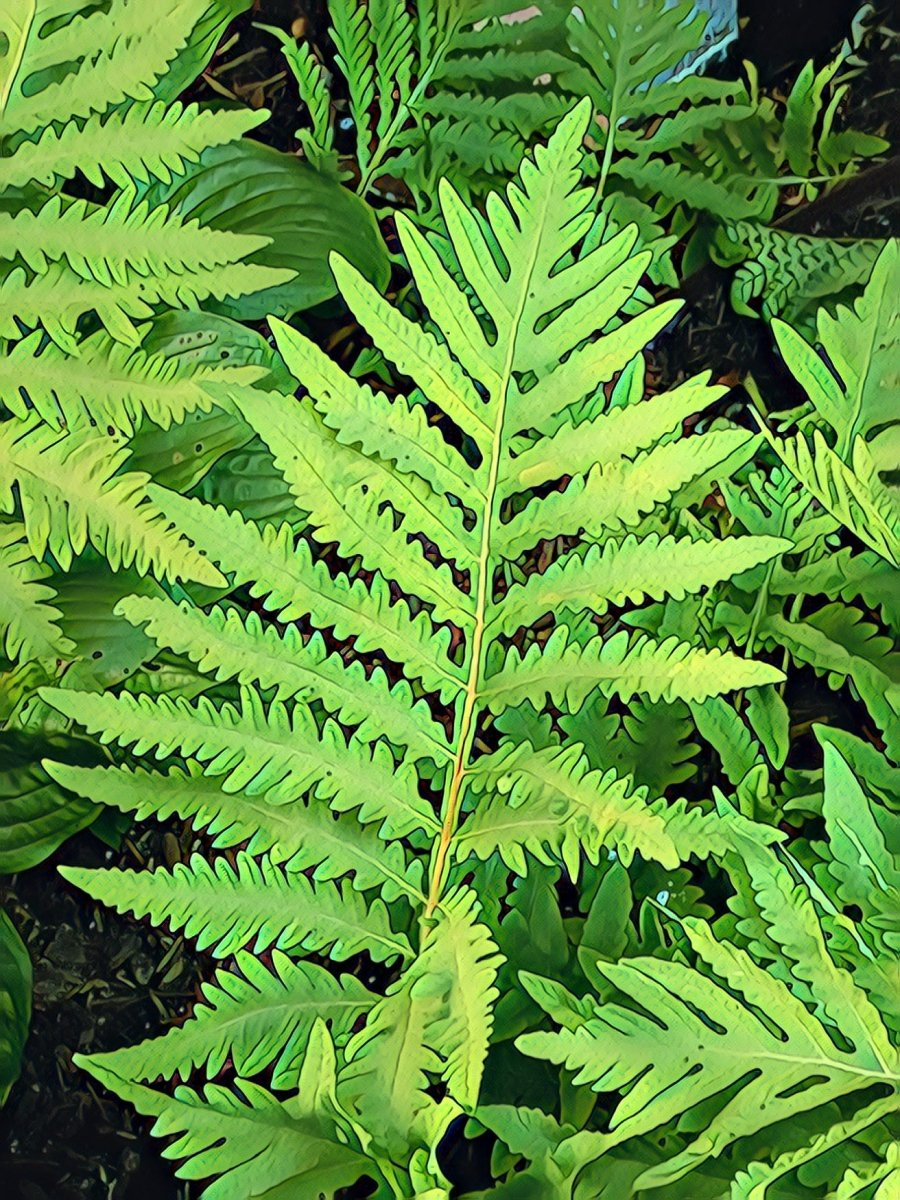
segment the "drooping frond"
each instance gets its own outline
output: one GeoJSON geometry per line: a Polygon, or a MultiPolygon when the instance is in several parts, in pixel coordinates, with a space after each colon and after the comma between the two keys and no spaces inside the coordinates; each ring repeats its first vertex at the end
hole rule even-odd
{"type": "Polygon", "coordinates": [[[205,385],[228,382],[249,385],[263,376],[264,368],[251,365],[217,367],[175,358],[120,344],[103,335],[80,343],[77,356],[65,355],[53,342],[42,345],[41,331],[33,332],[0,357],[0,381],[5,403],[15,415],[24,418],[31,407],[54,429],[93,423],[131,435],[143,415],[165,430],[185,419],[190,413],[211,411],[214,401],[205,385]]]}
{"type": "Polygon", "coordinates": [[[127,0],[113,0],[103,7],[78,0],[31,0],[8,13],[4,30],[8,45],[4,59],[4,83],[0,98],[0,131],[36,132],[58,121],[86,117],[132,101],[147,102],[154,98],[153,88],[165,75],[194,30],[209,13],[209,0],[175,0],[156,13],[154,21],[147,21],[147,13],[127,0]]]}
{"type": "Polygon", "coordinates": [[[124,1078],[85,1056],[77,1058],[97,1079],[144,1115],[156,1118],[151,1131],[159,1136],[177,1135],[164,1152],[167,1157],[184,1159],[177,1172],[184,1179],[207,1179],[214,1173],[222,1178],[205,1190],[210,1199],[252,1194],[255,1189],[301,1195],[327,1194],[355,1182],[366,1170],[366,1157],[349,1142],[333,1101],[335,1074],[334,1049],[323,1021],[315,1026],[297,1091],[283,1101],[252,1081],[240,1080],[234,1089],[208,1082],[200,1093],[182,1085],[170,1096],[124,1078]]]}

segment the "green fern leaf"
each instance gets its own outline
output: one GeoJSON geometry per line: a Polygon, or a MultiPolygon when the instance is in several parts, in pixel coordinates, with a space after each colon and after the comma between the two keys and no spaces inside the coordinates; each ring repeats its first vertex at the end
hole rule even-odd
{"type": "Polygon", "coordinates": [[[335,1073],[332,1061],[329,1074],[318,1055],[301,1091],[281,1102],[258,1084],[242,1079],[233,1090],[210,1082],[200,1093],[181,1085],[172,1097],[125,1079],[84,1056],[77,1058],[98,1080],[146,1116],[155,1118],[151,1131],[158,1136],[176,1136],[163,1153],[168,1157],[185,1159],[176,1173],[184,1179],[208,1179],[213,1173],[221,1177],[205,1190],[209,1200],[237,1200],[256,1189],[310,1197],[331,1193],[356,1181],[365,1172],[366,1158],[349,1144],[332,1105],[327,1102],[329,1083],[335,1073]]]}
{"type": "Polygon", "coordinates": [[[177,751],[207,764],[206,772],[222,779],[226,791],[247,790],[250,795],[266,794],[270,803],[287,803],[309,792],[341,812],[356,808],[361,822],[381,822],[384,837],[402,837],[416,829],[434,830],[436,826],[430,807],[418,794],[416,775],[410,767],[397,768],[389,751],[380,743],[370,746],[356,738],[347,739],[337,723],[328,721],[320,732],[307,706],[298,703],[290,708],[275,700],[266,708],[257,692],[244,687],[240,709],[228,704],[218,709],[202,695],[193,705],[183,698],[100,695],[75,699],[76,694],[64,689],[45,689],[43,697],[63,714],[101,735],[101,740],[134,747],[138,754],[154,748],[158,759],[177,751]]]}
{"type": "Polygon", "coordinates": [[[485,681],[484,702],[495,712],[530,699],[540,707],[548,696],[571,709],[577,709],[594,687],[627,700],[638,693],[654,700],[680,698],[694,702],[742,688],[780,682],[783,673],[763,662],[747,662],[723,651],[697,649],[673,637],[659,643],[644,637],[630,640],[624,631],[605,641],[595,637],[584,646],[572,639],[568,628],[560,625],[543,646],[533,645],[523,655],[511,648],[503,667],[485,681]]]}
{"type": "Polygon", "coordinates": [[[81,172],[94,185],[101,188],[107,178],[122,188],[156,179],[169,183],[175,175],[183,175],[188,164],[196,162],[204,149],[236,140],[268,118],[266,111],[240,110],[215,112],[177,103],[169,105],[156,101],[110,112],[104,117],[93,115],[84,122],[70,121],[58,129],[51,124],[36,141],[21,141],[12,157],[0,164],[0,187],[22,187],[31,182],[53,187],[81,172]]]}
{"type": "MultiPolygon", "coordinates": [[[[882,1052],[887,1040],[882,1026],[870,1026],[846,1049],[838,1049],[820,1024],[780,981],[757,966],[745,952],[717,941],[705,923],[688,917],[682,923],[692,948],[719,980],[677,962],[643,958],[597,963],[597,971],[639,1007],[636,1011],[613,1003],[576,1012],[566,1006],[546,981],[531,976],[526,983],[535,999],[568,1027],[557,1033],[528,1033],[517,1041],[523,1052],[566,1064],[579,1081],[605,1091],[632,1087],[616,1109],[607,1143],[609,1148],[671,1120],[699,1100],[730,1091],[715,1111],[708,1110],[688,1149],[643,1172],[637,1186],[670,1185],[735,1140],[804,1111],[881,1083],[897,1089],[900,1065],[896,1051],[882,1052]],[[713,1046],[709,1041],[714,1026],[727,1031],[728,1037],[713,1046]],[[676,1079],[684,1079],[687,1070],[692,1082],[688,1087],[672,1088],[676,1079]],[[755,1071],[748,1076],[747,1062],[753,1062],[755,1071]]],[[[848,984],[854,1005],[866,1001],[862,992],[848,984]]]]}
{"type": "Polygon", "coordinates": [[[246,1079],[271,1067],[273,1089],[294,1089],[312,1028],[319,1019],[328,1021],[336,1045],[345,1043],[358,1019],[370,1010],[376,1000],[352,974],[336,978],[313,962],[295,962],[277,950],[273,952],[271,971],[246,951],[236,955],[237,971],[218,971],[213,981],[204,985],[202,1002],[195,1007],[188,1021],[163,1035],[123,1049],[84,1057],[82,1061],[89,1071],[97,1068],[133,1082],[179,1077],[186,1082],[193,1070],[201,1069],[209,1080],[220,1073],[227,1059],[231,1059],[238,1074],[246,1079]]]}
{"type": "Polygon", "coordinates": [[[75,644],[64,635],[60,625],[61,612],[52,604],[56,593],[45,581],[52,572],[32,557],[26,540],[24,527],[18,521],[0,524],[0,646],[7,657],[13,660],[51,661],[75,655],[75,644]]]}
{"type": "Polygon", "coordinates": [[[499,606],[488,628],[491,635],[510,634],[547,613],[562,615],[587,609],[600,613],[608,606],[668,596],[678,600],[791,549],[786,539],[762,538],[730,538],[719,543],[687,538],[664,537],[652,533],[641,539],[632,534],[620,542],[610,541],[590,547],[584,555],[575,553],[556,562],[542,574],[531,575],[524,584],[512,587],[499,606]],[[668,565],[665,579],[659,578],[658,565],[664,555],[668,565]]]}
{"type": "Polygon", "coordinates": [[[93,422],[102,428],[113,427],[131,436],[144,416],[166,430],[196,411],[209,412],[215,404],[206,383],[227,382],[249,385],[265,376],[262,366],[211,367],[122,345],[102,335],[79,344],[77,357],[65,355],[51,342],[41,348],[42,336],[38,330],[17,343],[8,354],[0,356],[0,385],[4,390],[7,405],[15,415],[25,418],[30,404],[53,429],[71,428],[93,422]]]}
{"type": "Polygon", "coordinates": [[[182,531],[240,583],[250,583],[252,596],[263,598],[267,608],[285,622],[309,615],[319,628],[333,628],[336,638],[355,636],[360,651],[378,650],[405,667],[409,676],[421,678],[425,686],[445,697],[460,694],[465,677],[448,658],[449,632],[435,627],[424,612],[414,616],[401,600],[395,603],[382,576],[375,575],[370,585],[343,575],[332,577],[324,563],[314,560],[305,541],[296,542],[291,526],[264,525],[262,529],[235,514],[151,486],[147,493],[182,531]]]}
{"type": "Polygon", "coordinates": [[[0,487],[0,510],[11,512],[14,504],[13,486],[17,487],[28,543],[37,558],[48,548],[63,568],[69,567],[75,554],[79,554],[89,542],[106,556],[113,569],[134,565],[138,571],[152,570],[164,579],[193,579],[208,586],[221,586],[222,576],[177,534],[171,532],[159,511],[145,498],[146,476],[136,472],[118,474],[128,450],[90,429],[76,435],[61,435],[29,415],[26,419],[0,423],[0,462],[4,479],[0,487]]]}
{"type": "Polygon", "coordinates": [[[338,653],[330,651],[319,633],[305,642],[294,626],[288,626],[283,634],[263,625],[254,612],[243,618],[237,610],[214,608],[205,616],[185,602],[177,606],[169,601],[131,596],[119,604],[119,611],[134,625],[142,624],[157,644],[189,657],[203,672],[213,674],[218,680],[235,679],[242,684],[255,684],[266,690],[273,688],[276,700],[318,698],[343,725],[356,726],[355,732],[360,741],[373,742],[380,737],[407,749],[412,757],[429,757],[438,765],[445,764],[452,755],[445,735],[423,701],[415,701],[405,680],[391,688],[382,669],[367,675],[358,661],[346,664],[338,653]]]}
{"type": "Polygon", "coordinates": [[[149,916],[155,925],[168,922],[173,930],[181,930],[216,957],[225,958],[250,945],[256,954],[271,947],[296,955],[327,950],[337,962],[365,950],[377,961],[409,957],[412,952],[405,935],[393,932],[384,903],[379,899],[369,904],[351,888],[325,883],[317,886],[300,874],[289,874],[264,859],[257,861],[239,851],[234,868],[221,858],[213,868],[198,854],[187,864],[177,864],[171,873],[161,868],[152,873],[67,867],[59,868],[66,880],[122,913],[130,912],[139,917],[149,916]]]}

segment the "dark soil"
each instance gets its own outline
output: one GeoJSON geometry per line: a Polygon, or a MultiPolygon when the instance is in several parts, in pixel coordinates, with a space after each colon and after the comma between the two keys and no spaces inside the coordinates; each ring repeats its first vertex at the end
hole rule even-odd
{"type": "MultiPolygon", "coordinates": [[[[208,960],[180,940],[98,907],[64,884],[55,871],[58,863],[135,867],[172,860],[180,831],[153,826],[112,852],[88,830],[78,835],[40,867],[0,881],[0,897],[29,946],[34,968],[34,1016],[22,1075],[0,1115],[0,1176],[5,1200],[185,1200],[201,1190],[177,1181],[149,1136],[147,1123],[73,1067],[71,1053],[107,1050],[161,1032],[187,1012],[210,969],[208,960]]],[[[235,22],[208,70],[191,91],[190,98],[207,100],[224,93],[274,112],[258,136],[282,150],[293,149],[298,110],[295,86],[285,73],[275,39],[252,25],[256,21],[308,34],[327,58],[330,53],[324,0],[257,0],[253,11],[235,22]]],[[[762,323],[736,318],[729,308],[724,274],[712,269],[688,284],[688,319],[657,355],[656,369],[664,376],[712,367],[717,376],[739,376],[749,368],[770,396],[789,387],[762,323]]],[[[828,50],[845,32],[858,0],[781,4],[757,0],[739,7],[748,20],[737,54],[755,60],[769,86],[792,77],[800,61],[828,50]]],[[[834,236],[881,236],[898,232],[898,166],[894,159],[839,199],[792,213],[794,227],[834,236]]],[[[868,70],[852,84],[848,119],[855,125],[900,143],[900,121],[895,90],[896,60],[876,38],[868,70]]],[[[465,1145],[456,1129],[446,1148],[446,1167],[463,1187],[486,1186],[484,1147],[465,1145]]],[[[834,711],[842,700],[810,675],[805,695],[795,697],[795,710],[813,717],[847,717],[834,711]]]]}

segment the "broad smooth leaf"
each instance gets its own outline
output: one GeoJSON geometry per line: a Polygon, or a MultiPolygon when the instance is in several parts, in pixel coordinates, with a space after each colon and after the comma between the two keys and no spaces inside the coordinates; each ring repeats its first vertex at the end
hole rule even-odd
{"type": "Polygon", "coordinates": [[[9,916],[0,910],[0,1105],[4,1104],[12,1086],[20,1072],[22,1055],[30,1024],[31,1012],[32,969],[27,950],[9,916]]]}
{"type": "Polygon", "coordinates": [[[66,738],[34,738],[7,731],[0,736],[0,873],[13,873],[33,867],[45,859],[68,837],[90,824],[100,814],[100,807],[59,785],[49,777],[40,764],[42,758],[48,756],[70,763],[90,764],[97,761],[97,755],[84,755],[85,743],[66,738]]]}
{"type": "Polygon", "coordinates": [[[248,261],[262,265],[277,265],[297,272],[288,283],[236,299],[209,305],[216,311],[240,320],[259,320],[271,314],[284,317],[316,305],[334,296],[337,290],[328,263],[333,250],[350,260],[375,286],[385,287],[389,276],[388,256],[372,211],[360,198],[291,156],[245,139],[239,142],[207,150],[187,177],[169,185],[155,184],[143,193],[154,204],[171,204],[180,214],[215,229],[269,237],[272,243],[250,256],[248,261]]]}

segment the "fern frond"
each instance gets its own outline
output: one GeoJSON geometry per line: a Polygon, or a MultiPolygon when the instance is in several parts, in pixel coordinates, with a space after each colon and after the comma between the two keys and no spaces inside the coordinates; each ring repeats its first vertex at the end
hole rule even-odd
{"type": "Polygon", "coordinates": [[[365,1026],[351,1039],[346,1050],[346,1065],[339,1078],[338,1096],[371,1128],[387,1129],[388,1139],[414,1137],[423,1115],[441,1121],[440,1113],[428,1113],[427,1075],[442,1077],[454,1104],[444,1101],[445,1121],[458,1105],[471,1110],[477,1100],[492,1023],[491,1011],[497,994],[494,982],[501,958],[487,928],[478,920],[479,906],[473,892],[464,890],[447,897],[419,956],[369,1014],[365,1026]]]}
{"type": "Polygon", "coordinates": [[[231,679],[273,690],[277,701],[319,699],[343,726],[355,726],[355,734],[361,741],[374,742],[380,737],[406,749],[413,758],[429,757],[440,767],[452,756],[445,734],[423,701],[415,701],[407,683],[401,680],[392,688],[380,667],[368,675],[357,660],[346,664],[338,653],[329,650],[320,633],[305,641],[294,625],[281,632],[262,624],[255,612],[243,617],[237,610],[214,608],[205,615],[184,601],[180,606],[166,600],[134,596],[121,601],[118,609],[132,624],[143,625],[157,644],[187,656],[200,670],[220,680],[231,679]]]}
{"type": "MultiPolygon", "coordinates": [[[[770,1163],[758,1161],[750,1163],[747,1168],[738,1172],[732,1184],[730,1200],[770,1200],[769,1188],[781,1178],[823,1155],[830,1149],[862,1133],[881,1120],[890,1120],[897,1107],[893,1096],[876,1100],[845,1120],[839,1121],[798,1149],[786,1151],[770,1163]]],[[[866,1176],[858,1176],[852,1170],[845,1176],[837,1190],[829,1193],[828,1200],[848,1200],[863,1193],[873,1181],[872,1176],[878,1179],[885,1177],[890,1166],[883,1163],[872,1163],[866,1176]],[[844,1190],[844,1181],[850,1182],[850,1176],[856,1176],[855,1182],[863,1185],[857,1190],[844,1190]]]]}
{"type": "Polygon", "coordinates": [[[154,748],[157,759],[176,752],[205,762],[207,775],[222,777],[225,791],[245,790],[251,795],[265,794],[271,804],[290,802],[309,792],[338,811],[358,809],[361,822],[382,822],[383,837],[403,837],[415,829],[435,830],[437,824],[427,803],[418,795],[417,776],[410,766],[397,767],[384,744],[368,745],[355,736],[348,739],[335,721],[327,721],[320,732],[306,704],[287,706],[275,700],[266,707],[258,693],[245,686],[239,709],[228,703],[219,708],[202,695],[194,704],[182,698],[112,695],[80,696],[65,689],[44,689],[44,698],[61,712],[100,736],[102,742],[134,747],[139,754],[154,748]]]}
{"type": "Polygon", "coordinates": [[[877,628],[864,620],[858,610],[837,605],[828,605],[802,622],[794,622],[777,615],[769,615],[761,625],[761,638],[773,646],[783,646],[798,660],[825,674],[834,687],[849,678],[885,735],[893,757],[900,751],[900,673],[888,639],[879,635],[877,628]]]}
{"type": "MultiPolygon", "coordinates": [[[[325,424],[341,445],[357,446],[363,455],[379,457],[404,474],[413,474],[447,497],[457,497],[471,507],[478,495],[464,463],[435,426],[429,424],[423,406],[398,395],[391,398],[351,378],[311,341],[298,331],[278,321],[273,321],[280,351],[287,366],[304,384],[325,424]]],[[[464,530],[456,525],[451,537],[464,540],[464,530]]],[[[471,550],[467,546],[462,556],[466,560],[471,550]]]]}
{"type": "Polygon", "coordinates": [[[900,513],[889,495],[879,482],[864,441],[858,437],[853,444],[853,466],[848,466],[827,443],[820,430],[813,432],[812,446],[801,434],[788,441],[768,435],[769,443],[790,471],[825,509],[865,543],[895,566],[900,565],[900,513]]]}
{"type": "Polygon", "coordinates": [[[376,574],[369,585],[343,575],[332,577],[323,562],[314,560],[305,541],[296,541],[290,525],[258,527],[232,512],[150,487],[149,494],[184,533],[233,576],[235,583],[250,583],[252,596],[263,599],[267,608],[285,622],[309,615],[319,629],[333,628],[336,638],[355,637],[359,651],[379,651],[405,667],[409,677],[421,678],[425,687],[446,697],[456,695],[463,689],[463,675],[448,657],[449,631],[433,625],[425,612],[413,615],[402,599],[395,602],[384,579],[376,574]]]}
{"type": "Polygon", "coordinates": [[[10,51],[12,71],[0,96],[0,130],[8,132],[9,127],[29,133],[45,128],[54,122],[101,112],[130,101],[152,102],[154,85],[164,76],[194,28],[209,12],[208,0],[180,0],[160,11],[152,23],[128,0],[114,0],[102,8],[92,6],[89,12],[72,3],[45,5],[34,0],[13,32],[17,35],[10,51]],[[25,87],[37,75],[43,86],[25,87]],[[59,16],[71,18],[59,24],[59,16]]]}
{"type": "Polygon", "coordinates": [[[216,957],[225,958],[250,945],[256,955],[271,947],[298,956],[327,950],[337,962],[366,950],[377,962],[409,957],[412,951],[405,935],[393,932],[384,903],[377,899],[369,905],[359,893],[344,885],[314,884],[304,877],[238,851],[233,868],[224,858],[212,865],[197,854],[186,864],[176,864],[171,873],[163,868],[148,872],[63,867],[59,869],[66,880],[121,913],[129,912],[139,917],[149,916],[156,925],[167,923],[216,957]]]}
{"type": "Polygon", "coordinates": [[[323,968],[307,961],[294,962],[277,949],[272,954],[272,969],[263,966],[252,954],[241,950],[236,957],[237,972],[221,970],[202,989],[203,998],[185,1023],[163,1035],[123,1049],[83,1057],[83,1064],[91,1071],[97,1068],[133,1082],[179,1077],[186,1082],[193,1070],[201,1069],[209,1080],[218,1075],[229,1058],[240,1077],[249,1078],[271,1067],[273,1090],[294,1089],[312,1028],[319,1019],[326,1021],[337,1046],[346,1042],[355,1023],[370,1010],[376,999],[354,975],[346,974],[336,978],[323,968]]]}
{"type": "Polygon", "coordinates": [[[38,140],[20,142],[12,156],[0,163],[0,187],[22,187],[31,182],[54,188],[80,171],[94,185],[101,188],[107,178],[124,189],[156,179],[169,184],[175,176],[184,174],[188,165],[197,162],[203,150],[235,141],[267,119],[267,112],[248,108],[217,112],[200,108],[197,104],[152,102],[113,111],[102,117],[95,114],[83,122],[72,120],[58,128],[52,125],[45,129],[38,140]]]}
{"type": "Polygon", "coordinates": [[[535,487],[556,477],[552,473],[562,462],[567,465],[567,474],[582,474],[598,463],[611,464],[664,442],[680,430],[684,422],[721,398],[726,393],[724,388],[709,385],[707,372],[661,395],[610,409],[595,417],[577,421],[572,411],[553,433],[520,450],[506,465],[505,484],[512,491],[535,487]]]}
{"type": "Polygon", "coordinates": [[[483,800],[455,838],[455,852],[461,860],[473,853],[484,860],[497,852],[511,869],[524,876],[527,872],[526,851],[541,862],[563,861],[573,879],[579,878],[579,862],[582,851],[590,862],[598,863],[602,847],[612,845],[627,865],[636,852],[672,867],[679,863],[678,852],[668,833],[664,816],[647,805],[645,789],[634,789],[630,780],[619,778],[614,771],[592,771],[579,743],[564,747],[552,746],[538,752],[526,745],[503,747],[481,763],[472,781],[477,791],[494,793],[483,800]]]}
{"type": "Polygon", "coordinates": [[[13,487],[17,488],[28,542],[37,558],[49,549],[64,570],[89,542],[107,558],[113,570],[133,565],[140,572],[151,570],[164,579],[191,579],[215,588],[223,583],[222,575],[168,527],[161,513],[146,498],[147,476],[139,472],[118,473],[127,456],[127,449],[89,428],[76,435],[61,435],[29,415],[25,420],[11,420],[0,424],[0,510],[11,512],[14,502],[13,487]]]}
{"type": "Polygon", "coordinates": [[[123,1078],[85,1055],[77,1060],[103,1084],[146,1116],[156,1118],[150,1132],[161,1137],[175,1137],[163,1152],[166,1157],[186,1160],[177,1168],[180,1178],[206,1179],[214,1174],[222,1177],[212,1187],[211,1197],[247,1195],[257,1188],[290,1190],[296,1195],[322,1195],[352,1184],[365,1172],[367,1160],[360,1151],[347,1144],[347,1133],[340,1127],[332,1104],[327,1100],[334,1081],[334,1050],[331,1046],[329,1069],[324,1068],[320,1054],[310,1062],[297,1093],[281,1102],[258,1084],[241,1079],[233,1089],[208,1082],[201,1093],[180,1085],[171,1096],[123,1078]]]}
{"type": "Polygon", "coordinates": [[[64,635],[60,625],[61,612],[53,605],[56,593],[46,580],[51,574],[50,569],[33,558],[27,543],[25,529],[19,522],[0,523],[0,648],[8,659],[17,660],[49,661],[72,656],[77,652],[74,643],[64,635]]]}
{"type": "Polygon", "coordinates": [[[495,713],[529,699],[540,708],[548,696],[555,702],[576,710],[595,687],[626,700],[639,693],[653,700],[703,700],[710,696],[781,681],[783,673],[766,663],[745,660],[724,651],[699,649],[673,637],[659,643],[645,637],[631,638],[623,631],[606,640],[596,636],[584,645],[572,639],[570,631],[565,625],[558,627],[543,646],[535,644],[522,655],[512,647],[502,668],[486,679],[483,694],[486,705],[495,713]]]}
{"type": "Polygon", "coordinates": [[[522,584],[512,586],[498,607],[488,627],[491,636],[514,633],[520,626],[528,626],[545,614],[562,615],[588,609],[601,615],[608,606],[670,596],[677,601],[789,550],[792,544],[787,539],[734,537],[718,542],[661,536],[652,532],[643,538],[632,534],[622,540],[591,546],[582,556],[577,551],[551,565],[543,574],[533,574],[522,584]],[[659,564],[664,558],[668,566],[665,578],[659,576],[659,564]]]}
{"type": "Polygon", "coordinates": [[[876,808],[836,746],[825,740],[823,815],[828,840],[826,853],[824,846],[819,848],[825,855],[825,862],[817,874],[839,901],[842,909],[849,905],[858,905],[887,968],[891,961],[897,966],[897,953],[891,948],[892,936],[889,930],[897,921],[891,914],[900,909],[900,862],[877,818],[876,808]]]}
{"type": "Polygon", "coordinates": [[[264,368],[250,365],[219,367],[174,358],[123,345],[101,335],[79,343],[77,356],[64,355],[54,343],[43,345],[40,330],[17,342],[7,354],[0,356],[0,383],[6,404],[15,415],[24,418],[30,405],[54,429],[94,423],[102,428],[113,427],[131,436],[144,416],[166,430],[193,412],[211,410],[214,402],[205,384],[229,382],[249,386],[264,375],[264,368]]]}
{"type": "Polygon", "coordinates": [[[585,476],[574,479],[564,491],[555,491],[542,498],[532,499],[524,509],[497,531],[498,550],[504,557],[515,559],[544,539],[565,535],[582,534],[592,539],[629,529],[659,504],[674,497],[682,488],[716,472],[727,475],[753,453],[754,440],[742,431],[725,429],[656,446],[633,460],[621,460],[610,465],[596,464],[585,476]]]}
{"type": "Polygon", "coordinates": [[[775,568],[770,585],[771,594],[781,596],[809,596],[820,595],[848,602],[859,597],[870,607],[879,610],[885,623],[896,630],[900,630],[900,599],[897,595],[895,567],[873,551],[854,552],[848,548],[819,559],[813,559],[794,570],[788,570],[780,565],[775,568]]]}
{"type": "Polygon", "coordinates": [[[288,282],[294,277],[294,271],[240,262],[231,262],[220,266],[201,266],[187,276],[173,275],[166,277],[130,277],[123,282],[102,283],[81,278],[58,262],[34,279],[27,280],[23,268],[17,267],[7,274],[0,285],[0,336],[14,339],[21,335],[20,321],[31,330],[41,326],[68,353],[76,353],[74,335],[79,318],[92,311],[115,339],[135,346],[139,340],[133,321],[149,320],[154,314],[150,304],[158,302],[177,307],[197,307],[202,300],[240,297],[288,282]]]}
{"type": "Polygon", "coordinates": [[[399,841],[385,843],[372,828],[354,820],[337,817],[323,804],[293,800],[281,801],[262,795],[229,792],[202,776],[195,763],[189,763],[188,775],[175,767],[164,775],[119,768],[81,768],[48,761],[46,768],[50,777],[95,802],[106,800],[121,811],[133,811],[162,820],[173,812],[192,820],[195,828],[213,836],[216,849],[243,845],[247,854],[256,857],[266,854],[269,861],[293,873],[307,870],[314,880],[331,880],[350,875],[355,890],[377,889],[388,903],[402,895],[414,902],[421,901],[422,863],[408,860],[399,841]]]}
{"type": "Polygon", "coordinates": [[[612,847],[626,867],[636,854],[672,869],[693,854],[701,858],[726,852],[738,835],[777,841],[777,832],[754,828],[734,814],[711,814],[687,807],[684,801],[647,803],[647,788],[635,786],[631,777],[620,778],[614,769],[593,770],[583,745],[572,741],[564,747],[555,745],[537,750],[525,743],[504,746],[483,761],[471,779],[477,793],[488,793],[455,838],[455,851],[461,860],[473,853],[484,860],[497,852],[509,868],[524,876],[527,872],[526,852],[543,864],[561,860],[573,880],[579,879],[581,853],[594,865],[600,863],[602,850],[612,847]]]}
{"type": "Polygon", "coordinates": [[[139,293],[147,304],[171,294],[171,290],[189,288],[192,275],[207,276],[216,268],[237,264],[270,242],[266,237],[202,228],[197,220],[187,220],[176,211],[170,213],[164,204],[152,208],[147,201],[136,201],[134,191],[126,188],[104,207],[89,206],[86,200],[65,201],[56,195],[35,212],[26,208],[15,214],[0,213],[0,257],[11,260],[20,257],[36,274],[46,271],[49,263],[65,262],[69,270],[81,279],[110,288],[115,284],[139,293]]]}
{"type": "MultiPolygon", "coordinates": [[[[569,1009],[548,982],[532,976],[525,983],[534,998],[567,1027],[559,1032],[526,1034],[517,1041],[523,1052],[563,1064],[576,1073],[577,1081],[602,1091],[630,1089],[616,1109],[607,1142],[609,1148],[668,1122],[702,1099],[728,1092],[715,1109],[709,1107],[687,1149],[642,1172],[637,1186],[670,1185],[739,1138],[879,1082],[897,1090],[900,1067],[896,1050],[885,1060],[880,1052],[887,1035],[876,1026],[839,1050],[816,1019],[781,981],[757,966],[746,952],[716,940],[706,923],[690,917],[681,922],[692,947],[718,979],[674,961],[636,957],[615,963],[599,961],[595,970],[639,1007],[635,1010],[615,1004],[593,1005],[584,1013],[569,1009]],[[712,1047],[709,1040],[714,1027],[728,1034],[712,1047]],[[680,1088],[672,1086],[689,1072],[690,1085],[680,1088]]],[[[854,1003],[865,998],[859,988],[853,991],[854,1003]]]]}
{"type": "Polygon", "coordinates": [[[351,447],[339,444],[317,419],[310,405],[299,405],[291,398],[259,395],[243,394],[238,402],[243,415],[271,449],[276,461],[318,541],[336,544],[345,559],[360,558],[364,567],[396,581],[408,595],[415,595],[433,606],[434,619],[468,626],[471,620],[465,596],[460,594],[446,563],[431,564],[417,535],[430,540],[444,558],[456,561],[461,569],[469,569],[476,556],[465,531],[460,510],[447,504],[429,503],[431,489],[414,478],[394,472],[351,447]],[[394,517],[382,508],[385,500],[404,517],[398,529],[394,517]]]}

